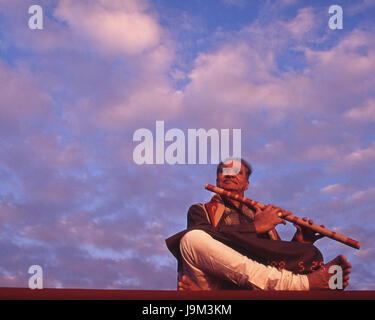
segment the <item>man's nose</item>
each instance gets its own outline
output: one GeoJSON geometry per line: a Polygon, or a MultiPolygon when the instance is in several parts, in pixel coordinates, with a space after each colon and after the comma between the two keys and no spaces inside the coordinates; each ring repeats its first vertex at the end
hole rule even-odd
{"type": "Polygon", "coordinates": [[[226,173],[225,178],[235,178],[235,174],[233,171],[232,174],[227,174],[226,173]]]}

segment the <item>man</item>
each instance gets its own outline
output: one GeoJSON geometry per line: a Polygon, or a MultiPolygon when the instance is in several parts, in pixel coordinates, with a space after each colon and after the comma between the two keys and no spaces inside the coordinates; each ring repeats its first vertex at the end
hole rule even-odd
{"type": "MultiPolygon", "coordinates": [[[[291,242],[281,241],[274,227],[285,221],[279,216],[285,216],[291,213],[270,204],[263,209],[248,206],[240,202],[215,195],[210,202],[204,205],[198,204],[191,206],[188,212],[188,225],[187,229],[167,239],[166,244],[170,251],[174,254],[178,261],[179,280],[178,285],[178,290],[189,290],[240,289],[283,290],[308,290],[328,288],[329,275],[328,270],[331,265],[340,265],[343,270],[343,286],[347,287],[351,265],[344,256],[340,256],[324,266],[321,252],[311,244],[321,237],[304,228],[297,226],[297,230],[291,242]]],[[[219,164],[217,170],[217,186],[224,189],[243,196],[249,185],[249,178],[252,172],[251,167],[245,160],[232,160],[219,164]],[[240,168],[239,172],[229,169],[240,168]]]]}

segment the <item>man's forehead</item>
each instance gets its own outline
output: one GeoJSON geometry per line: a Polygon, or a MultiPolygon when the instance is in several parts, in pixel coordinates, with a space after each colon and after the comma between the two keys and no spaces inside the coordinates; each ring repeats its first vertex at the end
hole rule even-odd
{"type": "Polygon", "coordinates": [[[240,173],[240,171],[246,171],[244,166],[241,161],[237,160],[228,160],[224,162],[223,161],[222,167],[225,168],[233,168],[233,170],[236,170],[236,174],[240,173]]]}
{"type": "Polygon", "coordinates": [[[241,161],[235,159],[233,160],[227,160],[224,162],[223,163],[224,166],[228,167],[232,167],[234,165],[240,165],[238,164],[244,165],[241,162],[241,161]]]}

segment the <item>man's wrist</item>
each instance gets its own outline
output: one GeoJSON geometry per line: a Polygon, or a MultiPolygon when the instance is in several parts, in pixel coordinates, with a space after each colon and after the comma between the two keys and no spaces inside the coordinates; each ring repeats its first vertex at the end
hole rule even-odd
{"type": "Polygon", "coordinates": [[[260,228],[259,223],[256,222],[258,221],[254,221],[253,223],[254,231],[255,233],[259,234],[263,233],[261,231],[261,226],[260,228]]]}
{"type": "Polygon", "coordinates": [[[255,222],[253,222],[249,224],[249,228],[250,230],[249,231],[253,233],[257,233],[255,225],[255,222]]]}
{"type": "Polygon", "coordinates": [[[256,221],[253,222],[254,226],[254,230],[257,234],[261,234],[266,233],[273,229],[272,227],[268,226],[268,227],[263,224],[256,221]]]}

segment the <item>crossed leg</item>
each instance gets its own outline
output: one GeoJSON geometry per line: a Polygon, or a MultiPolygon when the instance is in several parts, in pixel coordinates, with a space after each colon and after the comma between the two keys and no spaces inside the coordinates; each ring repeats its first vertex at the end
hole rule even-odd
{"type": "Polygon", "coordinates": [[[182,265],[182,272],[186,277],[180,279],[180,283],[183,284],[187,278],[192,279],[186,285],[181,285],[180,290],[189,289],[191,283],[195,283],[200,288],[204,290],[217,290],[223,288],[223,283],[228,281],[239,287],[243,288],[267,290],[308,290],[309,283],[306,275],[302,275],[294,274],[287,270],[279,270],[273,267],[262,264],[243,255],[213,238],[208,234],[201,230],[192,230],[185,234],[180,243],[180,249],[183,262],[182,265]]]}
{"type": "Polygon", "coordinates": [[[178,284],[178,290],[206,290],[221,289],[224,280],[232,282],[239,287],[248,288],[255,288],[265,290],[301,290],[328,289],[329,278],[333,275],[328,272],[330,266],[337,265],[341,267],[343,271],[343,287],[345,288],[348,284],[351,265],[343,255],[341,255],[325,265],[324,268],[315,271],[308,275],[298,275],[286,270],[279,270],[270,266],[266,266],[244,256],[220,242],[214,239],[202,230],[194,230],[187,233],[182,239],[180,245],[181,254],[183,259],[183,275],[178,284]]]}

